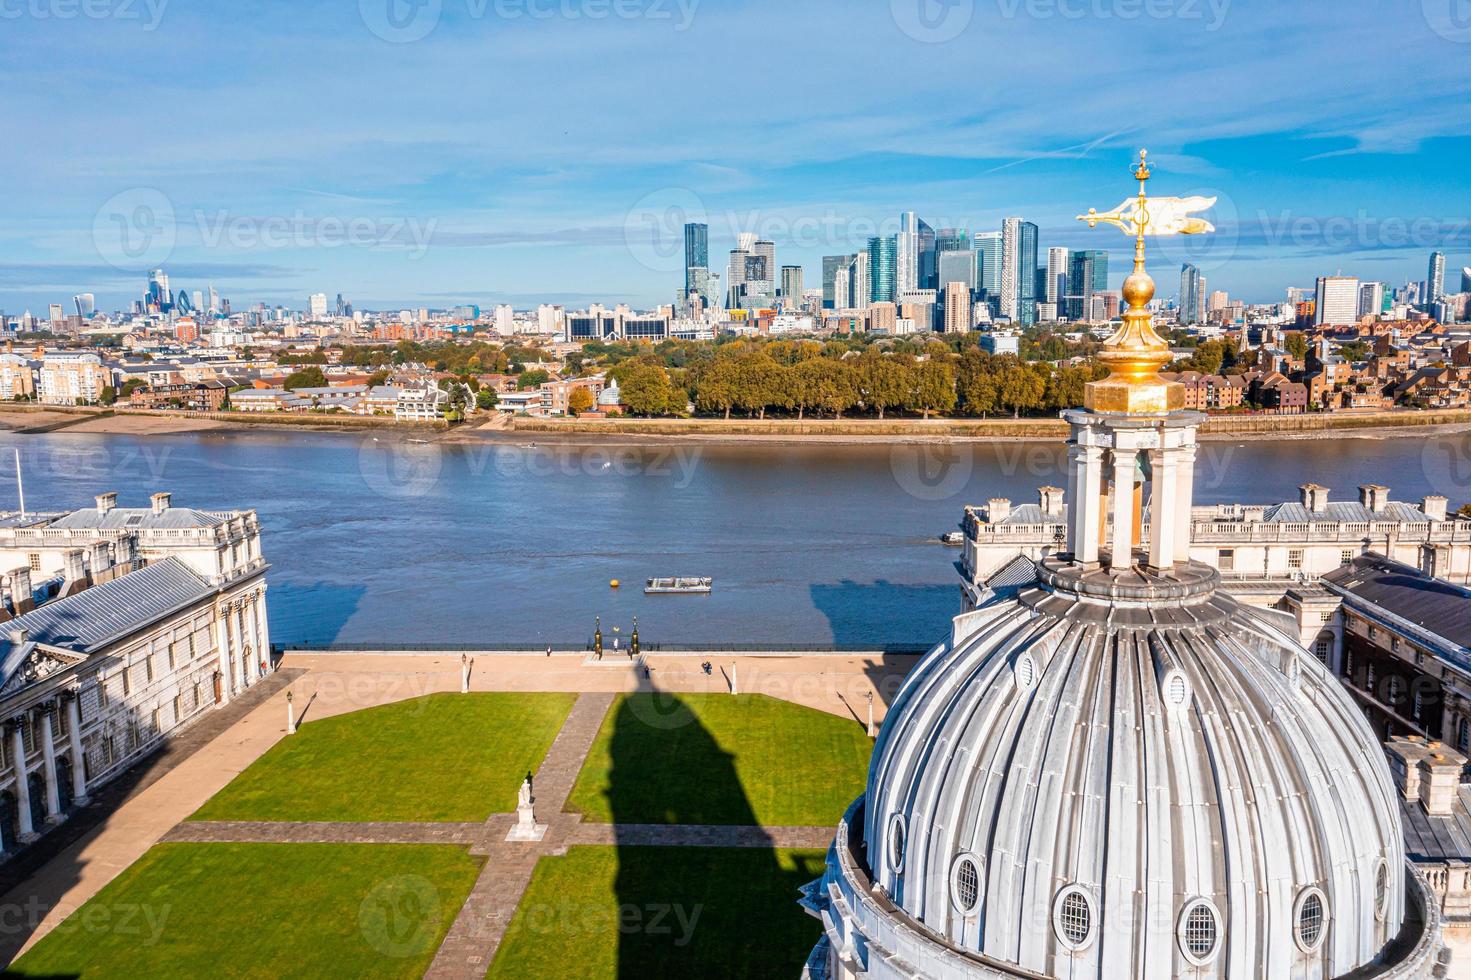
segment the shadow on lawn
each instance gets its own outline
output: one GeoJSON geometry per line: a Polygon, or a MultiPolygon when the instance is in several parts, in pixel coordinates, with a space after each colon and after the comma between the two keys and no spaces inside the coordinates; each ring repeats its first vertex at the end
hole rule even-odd
{"type": "Polygon", "coordinates": [[[744,847],[651,847],[640,844],[637,823],[650,821],[652,810],[662,811],[661,824],[699,825],[716,813],[725,824],[756,828],[757,820],[736,771],[734,761],[678,695],[659,691],[641,676],[639,693],[621,701],[613,721],[608,799],[614,823],[625,827],[618,834],[615,891],[618,908],[618,977],[641,978],[668,976],[741,977],[796,976],[817,937],[819,925],[796,906],[797,889],[821,872],[821,861],[799,861],[784,868],[764,831],[749,832],[744,847]],[[665,753],[660,764],[650,765],[654,753],[665,753]],[[669,752],[677,755],[678,766],[669,767],[669,752]],[[665,775],[651,781],[651,769],[665,775]]]}

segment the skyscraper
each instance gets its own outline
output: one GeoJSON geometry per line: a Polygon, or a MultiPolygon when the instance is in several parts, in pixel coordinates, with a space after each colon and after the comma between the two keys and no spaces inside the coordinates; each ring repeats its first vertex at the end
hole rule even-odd
{"type": "Polygon", "coordinates": [[[1203,288],[1199,269],[1190,263],[1183,263],[1181,267],[1178,322],[1182,326],[1200,323],[1202,319],[1203,303],[1203,288]]]}
{"type": "Polygon", "coordinates": [[[172,295],[169,288],[169,278],[165,271],[160,268],[151,270],[148,275],[147,298],[149,306],[160,312],[168,312],[172,307],[172,295]]]}
{"type": "Polygon", "coordinates": [[[866,249],[855,254],[849,268],[851,298],[849,305],[854,309],[867,309],[871,301],[872,292],[870,258],[870,254],[866,249]]]}
{"type": "Polygon", "coordinates": [[[325,293],[317,293],[309,295],[309,312],[312,318],[321,318],[326,316],[327,308],[327,297],[325,293]]]}
{"type": "Polygon", "coordinates": [[[95,311],[95,299],[93,294],[89,293],[76,294],[73,298],[75,307],[78,315],[84,317],[90,317],[95,311]]]}
{"type": "Polygon", "coordinates": [[[727,308],[734,309],[739,308],[747,277],[748,260],[751,256],[751,252],[745,248],[737,247],[729,252],[726,289],[727,293],[727,308]]]}
{"type": "Polygon", "coordinates": [[[999,298],[1003,244],[1001,231],[978,233],[974,239],[979,289],[983,295],[991,299],[999,298]]]}
{"type": "Polygon", "coordinates": [[[902,212],[900,230],[896,238],[896,269],[895,282],[896,294],[919,288],[918,219],[914,212],[902,212]]]}
{"type": "Polygon", "coordinates": [[[1061,306],[1068,293],[1067,283],[1069,270],[1069,250],[1064,247],[1050,247],[1047,253],[1047,262],[1045,282],[1045,288],[1041,298],[1046,302],[1061,306]]]}
{"type": "Polygon", "coordinates": [[[1095,297],[1108,290],[1108,252],[1104,250],[1080,250],[1069,254],[1068,288],[1065,305],[1067,317],[1072,320],[1089,321],[1099,318],[1095,312],[1095,297]]]}
{"type": "Polygon", "coordinates": [[[784,265],[781,269],[781,283],[780,288],[782,300],[787,308],[793,309],[800,305],[803,291],[803,268],[799,265],[784,265]]]}
{"type": "Polygon", "coordinates": [[[966,229],[949,228],[940,230],[936,233],[935,246],[937,254],[946,251],[969,250],[970,246],[968,233],[966,229]]]}
{"type": "MultiPolygon", "coordinates": [[[[953,280],[944,285],[942,293],[943,305],[943,332],[947,334],[969,332],[972,324],[972,309],[971,290],[963,281],[953,280]]],[[[969,252],[959,253],[952,251],[940,253],[942,257],[948,254],[969,254],[969,252]]]]}
{"type": "Polygon", "coordinates": [[[1316,288],[1314,325],[1343,325],[1355,323],[1358,316],[1360,283],[1356,277],[1333,276],[1318,278],[1316,288]]]}
{"type": "Polygon", "coordinates": [[[1029,325],[1035,322],[1036,310],[1037,226],[1018,217],[1008,217],[1003,220],[1000,295],[1000,313],[1016,323],[1029,325]]]}
{"type": "Polygon", "coordinates": [[[917,222],[917,268],[919,280],[919,288],[934,289],[936,276],[936,232],[920,218],[917,222]]]}
{"type": "Polygon", "coordinates": [[[1385,287],[1384,282],[1362,282],[1359,288],[1359,298],[1357,312],[1358,317],[1369,316],[1379,316],[1383,311],[1385,287]]]}
{"type": "Polygon", "coordinates": [[[692,270],[696,269],[709,270],[708,225],[703,223],[685,223],[684,228],[684,246],[685,292],[686,298],[691,291],[699,291],[703,284],[697,282],[692,270]]]}
{"type": "Polygon", "coordinates": [[[830,309],[840,308],[846,302],[836,292],[835,280],[838,273],[846,269],[854,257],[850,255],[829,255],[822,258],[822,268],[823,309],[830,309]]]}
{"type": "Polygon", "coordinates": [[[1431,253],[1428,264],[1425,303],[1431,304],[1444,300],[1445,254],[1439,251],[1431,253]]]}
{"type": "Polygon", "coordinates": [[[214,314],[220,310],[220,297],[211,283],[207,289],[208,304],[207,311],[214,314]]]}
{"type": "Polygon", "coordinates": [[[968,247],[964,249],[947,249],[939,251],[937,262],[937,276],[938,290],[943,293],[947,285],[953,282],[962,283],[968,291],[974,292],[976,284],[976,268],[975,255],[968,247]]]}
{"type": "Polygon", "coordinates": [[[756,240],[753,245],[751,251],[753,256],[761,260],[761,268],[762,274],[758,276],[748,276],[748,278],[757,278],[774,284],[778,274],[778,269],[775,259],[775,247],[774,242],[767,240],[756,240]]]}
{"type": "Polygon", "coordinates": [[[869,296],[870,302],[894,302],[896,294],[897,256],[897,240],[895,236],[869,237],[867,244],[869,281],[870,289],[869,296]]]}
{"type": "Polygon", "coordinates": [[[1462,268],[1461,289],[1461,293],[1471,293],[1471,266],[1467,266],[1462,268]]]}

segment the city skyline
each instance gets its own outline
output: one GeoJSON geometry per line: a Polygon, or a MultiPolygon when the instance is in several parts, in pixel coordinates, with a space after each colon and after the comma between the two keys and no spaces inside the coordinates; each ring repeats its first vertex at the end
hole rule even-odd
{"type": "Polygon", "coordinates": [[[1239,3],[1130,20],[1105,5],[1075,17],[1041,4],[957,4],[967,21],[948,41],[905,20],[899,3],[841,12],[845,31],[831,32],[832,4],[779,10],[785,34],[804,37],[806,57],[742,75],[750,97],[773,110],[735,123],[710,110],[708,85],[736,71],[778,7],[758,2],[731,9],[645,4],[642,17],[497,16],[495,6],[445,3],[426,37],[403,44],[382,38],[365,3],[328,11],[289,10],[294,32],[285,38],[220,6],[137,8],[138,17],[14,18],[0,49],[28,68],[11,79],[10,123],[25,145],[6,167],[12,218],[0,232],[0,307],[14,315],[92,291],[101,310],[126,306],[138,274],[161,264],[193,291],[211,283],[241,304],[344,292],[366,309],[503,302],[627,302],[643,308],[667,301],[682,272],[677,214],[704,211],[712,256],[725,256],[741,231],[774,241],[783,264],[802,264],[808,284],[818,282],[822,255],[862,250],[870,236],[896,233],[900,213],[912,210],[933,226],[993,230],[1010,214],[1038,224],[1040,246],[1089,247],[1071,216],[1124,169],[1134,146],[1145,144],[1175,189],[1221,197],[1208,255],[1181,255],[1231,295],[1262,302],[1335,271],[1396,284],[1423,277],[1426,252],[1443,251],[1452,270],[1471,257],[1471,197],[1457,165],[1471,150],[1470,85],[1454,56],[1468,49],[1422,10],[1339,9],[1326,27],[1313,13],[1239,3]],[[210,72],[158,76],[148,65],[194,43],[214,52],[210,72]],[[164,233],[131,257],[118,248],[116,219],[145,215],[164,233]],[[1031,78],[982,71],[996,47],[1035,51],[1031,78]],[[1135,99],[1139,73],[1100,54],[1125,37],[1150,67],[1146,100],[1135,99]],[[951,68],[939,77],[872,67],[939,58],[951,68]],[[144,128],[129,121],[141,97],[170,125],[144,128]],[[558,77],[505,94],[507,80],[543,75],[554,58],[558,77]],[[687,92],[649,86],[672,73],[691,79],[687,92]],[[1381,52],[1342,71],[1344,50],[1381,52]],[[1280,58],[1280,38],[1291,36],[1295,57],[1280,58]],[[615,80],[591,65],[625,64],[615,80]],[[52,69],[83,56],[85,72],[52,69]],[[670,236],[648,245],[650,222],[670,236]],[[1228,87],[1231,101],[1199,97],[1228,87]],[[369,67],[343,74],[344,60],[369,67]]]}

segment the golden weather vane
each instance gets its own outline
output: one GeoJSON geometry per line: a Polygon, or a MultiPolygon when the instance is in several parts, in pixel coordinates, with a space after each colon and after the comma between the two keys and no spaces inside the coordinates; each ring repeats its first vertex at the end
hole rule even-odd
{"type": "Polygon", "coordinates": [[[1192,214],[1215,205],[1216,197],[1147,197],[1146,184],[1151,175],[1145,150],[1140,149],[1139,162],[1132,172],[1139,185],[1137,197],[1125,200],[1110,212],[1101,213],[1092,208],[1078,219],[1095,228],[1099,223],[1113,225],[1136,239],[1133,270],[1123,283],[1123,297],[1127,304],[1121,327],[1106,341],[1098,359],[1112,372],[1106,379],[1089,383],[1085,390],[1085,406],[1094,411],[1155,414],[1183,408],[1183,387],[1163,381],[1157,371],[1171,361],[1169,345],[1154,331],[1148,306],[1154,295],[1155,285],[1145,269],[1145,237],[1213,232],[1213,224],[1192,214]]]}

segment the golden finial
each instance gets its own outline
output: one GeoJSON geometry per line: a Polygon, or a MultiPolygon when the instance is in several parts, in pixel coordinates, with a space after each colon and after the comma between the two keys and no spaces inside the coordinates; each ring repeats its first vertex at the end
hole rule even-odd
{"type": "Polygon", "coordinates": [[[1163,381],[1157,372],[1172,359],[1168,343],[1154,331],[1148,305],[1155,294],[1155,285],[1145,269],[1145,235],[1196,234],[1215,230],[1209,222],[1189,215],[1214,205],[1216,198],[1148,198],[1145,185],[1151,175],[1146,150],[1141,149],[1132,174],[1139,183],[1137,197],[1126,200],[1110,212],[1100,213],[1094,208],[1077,217],[1093,228],[1102,223],[1114,225],[1135,238],[1134,268],[1123,284],[1123,297],[1127,304],[1122,325],[1105,343],[1098,359],[1111,370],[1108,378],[1090,383],[1085,387],[1085,406],[1094,411],[1136,414],[1158,414],[1184,407],[1183,387],[1163,381]]]}

